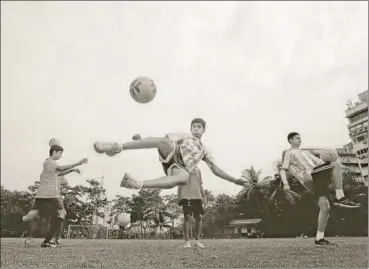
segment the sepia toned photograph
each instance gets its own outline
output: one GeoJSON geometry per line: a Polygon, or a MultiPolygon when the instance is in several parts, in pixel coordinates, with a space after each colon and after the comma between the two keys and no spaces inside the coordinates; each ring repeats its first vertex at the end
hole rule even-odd
{"type": "Polygon", "coordinates": [[[368,1],[1,1],[1,268],[368,268],[368,1]]]}

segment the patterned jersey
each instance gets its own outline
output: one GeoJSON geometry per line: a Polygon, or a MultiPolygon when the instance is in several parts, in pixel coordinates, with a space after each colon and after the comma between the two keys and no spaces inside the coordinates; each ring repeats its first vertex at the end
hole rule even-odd
{"type": "Polygon", "coordinates": [[[167,173],[167,170],[174,164],[185,170],[190,173],[197,167],[201,160],[205,161],[209,167],[212,167],[215,163],[214,159],[207,149],[199,139],[195,137],[190,134],[185,134],[177,133],[175,134],[168,134],[167,137],[173,144],[175,149],[165,160],[160,155],[160,159],[163,165],[165,173],[167,173]]]}

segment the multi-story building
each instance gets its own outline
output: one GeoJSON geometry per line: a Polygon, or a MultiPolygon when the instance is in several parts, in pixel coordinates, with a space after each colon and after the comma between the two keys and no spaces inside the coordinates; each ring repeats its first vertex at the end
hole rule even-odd
{"type": "Polygon", "coordinates": [[[346,112],[346,117],[350,123],[347,126],[349,131],[349,135],[352,141],[353,150],[359,160],[359,164],[362,175],[365,181],[368,181],[368,98],[368,90],[358,95],[359,101],[354,104],[349,100],[348,106],[346,112]]]}
{"type": "MultiPolygon", "coordinates": [[[[342,148],[340,148],[336,149],[337,154],[342,165],[346,168],[352,173],[354,174],[354,180],[358,182],[364,181],[363,180],[363,179],[360,167],[360,159],[356,158],[356,155],[352,148],[350,148],[349,143],[342,148]]],[[[325,149],[319,148],[304,148],[304,150],[307,150],[316,156],[319,157],[322,150],[326,150],[325,149]]]]}

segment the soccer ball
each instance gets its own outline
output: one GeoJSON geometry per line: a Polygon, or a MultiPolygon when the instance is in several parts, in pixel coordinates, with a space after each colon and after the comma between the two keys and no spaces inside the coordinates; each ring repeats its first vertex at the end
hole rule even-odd
{"type": "Polygon", "coordinates": [[[55,138],[51,138],[49,141],[49,146],[52,147],[50,146],[56,145],[60,146],[60,141],[59,140],[55,138]]]}
{"type": "Polygon", "coordinates": [[[116,224],[120,227],[127,227],[130,223],[131,221],[130,214],[124,213],[119,214],[116,218],[116,224]]]}
{"type": "Polygon", "coordinates": [[[324,162],[328,162],[330,163],[334,162],[338,160],[338,156],[335,150],[323,150],[320,154],[320,160],[321,158],[324,162]]]}
{"type": "Polygon", "coordinates": [[[130,85],[130,92],[131,96],[136,102],[141,103],[147,103],[151,101],[155,98],[156,94],[156,86],[154,82],[154,81],[147,77],[137,77],[130,85]]]}

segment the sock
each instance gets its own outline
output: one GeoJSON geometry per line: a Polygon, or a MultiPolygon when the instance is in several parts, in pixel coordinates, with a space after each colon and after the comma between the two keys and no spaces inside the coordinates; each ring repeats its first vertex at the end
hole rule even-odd
{"type": "Polygon", "coordinates": [[[340,200],[341,199],[345,197],[344,193],[342,189],[337,189],[335,190],[336,194],[336,199],[340,200]]]}
{"type": "Polygon", "coordinates": [[[324,232],[317,231],[316,238],[317,242],[318,241],[324,238],[324,232]]]}

